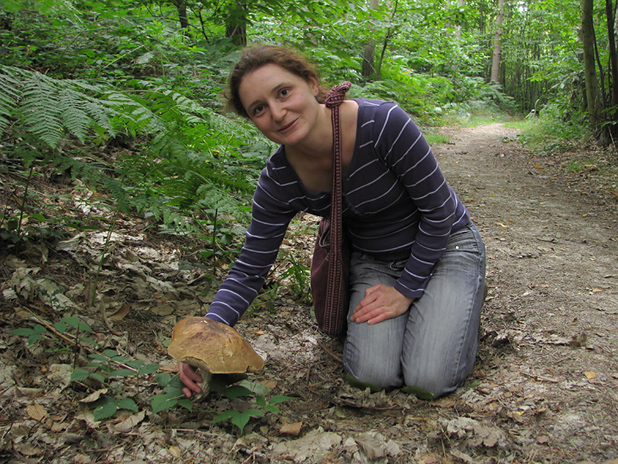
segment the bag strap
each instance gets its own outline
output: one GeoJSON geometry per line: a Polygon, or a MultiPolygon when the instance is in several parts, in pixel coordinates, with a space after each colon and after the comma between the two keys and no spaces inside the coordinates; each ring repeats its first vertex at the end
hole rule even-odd
{"type": "Polygon", "coordinates": [[[352,84],[347,81],[333,87],[328,93],[325,101],[326,107],[331,109],[331,115],[333,135],[333,155],[330,228],[330,246],[327,288],[325,306],[325,319],[328,325],[323,329],[327,333],[337,333],[344,324],[347,316],[347,311],[341,307],[345,304],[344,292],[346,283],[343,278],[342,242],[343,238],[342,211],[342,146],[339,107],[345,99],[345,95],[352,84]]]}

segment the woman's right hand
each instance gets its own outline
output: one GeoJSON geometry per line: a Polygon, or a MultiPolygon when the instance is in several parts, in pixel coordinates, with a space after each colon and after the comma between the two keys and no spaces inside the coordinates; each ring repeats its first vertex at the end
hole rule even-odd
{"type": "Polygon", "coordinates": [[[200,375],[196,373],[192,366],[185,363],[179,362],[178,367],[179,377],[185,386],[182,390],[185,395],[189,398],[192,396],[192,392],[197,394],[201,393],[201,387],[197,384],[203,381],[200,375]]]}

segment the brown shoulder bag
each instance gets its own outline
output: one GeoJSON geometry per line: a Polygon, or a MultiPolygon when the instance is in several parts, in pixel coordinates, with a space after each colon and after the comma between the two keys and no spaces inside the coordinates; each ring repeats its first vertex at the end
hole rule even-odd
{"type": "Polygon", "coordinates": [[[327,95],[325,103],[327,107],[331,108],[333,133],[333,173],[331,209],[330,219],[326,218],[321,219],[315,246],[311,269],[311,288],[313,299],[315,316],[320,330],[329,335],[340,335],[346,330],[348,303],[348,284],[350,249],[343,233],[342,214],[342,149],[339,107],[345,98],[345,94],[351,86],[350,82],[345,82],[332,88],[327,95]]]}

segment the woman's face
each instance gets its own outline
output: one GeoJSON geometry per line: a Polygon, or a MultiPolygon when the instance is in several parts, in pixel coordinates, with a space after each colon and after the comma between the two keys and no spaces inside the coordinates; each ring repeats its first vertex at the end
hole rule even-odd
{"type": "Polygon", "coordinates": [[[269,139],[274,142],[285,145],[294,145],[302,142],[315,126],[319,114],[320,106],[316,99],[319,90],[317,80],[311,78],[307,81],[301,77],[275,64],[267,64],[249,73],[243,78],[239,87],[239,96],[244,108],[252,121],[261,132],[269,139]]]}

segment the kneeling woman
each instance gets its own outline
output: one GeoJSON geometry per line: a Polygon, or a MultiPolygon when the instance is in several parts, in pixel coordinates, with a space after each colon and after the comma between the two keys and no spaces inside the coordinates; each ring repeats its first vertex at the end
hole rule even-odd
{"type": "MultiPolygon", "coordinates": [[[[343,223],[352,245],[348,323],[343,355],[344,366],[351,382],[378,388],[404,387],[424,398],[436,398],[454,391],[471,372],[474,366],[485,279],[485,252],[483,242],[464,205],[447,183],[428,144],[410,117],[394,102],[357,98],[344,101],[340,107],[342,141],[343,223]]],[[[253,200],[253,216],[241,254],[211,305],[207,317],[234,326],[256,296],[276,256],[290,221],[300,210],[325,217],[330,215],[333,156],[331,110],[323,104],[325,94],[316,71],[303,57],[288,49],[271,46],[247,48],[230,76],[229,105],[239,114],[250,119],[266,137],[280,145],[263,170],[253,200]]],[[[199,377],[189,366],[181,363],[179,369],[186,396],[199,391],[199,377]]]]}

